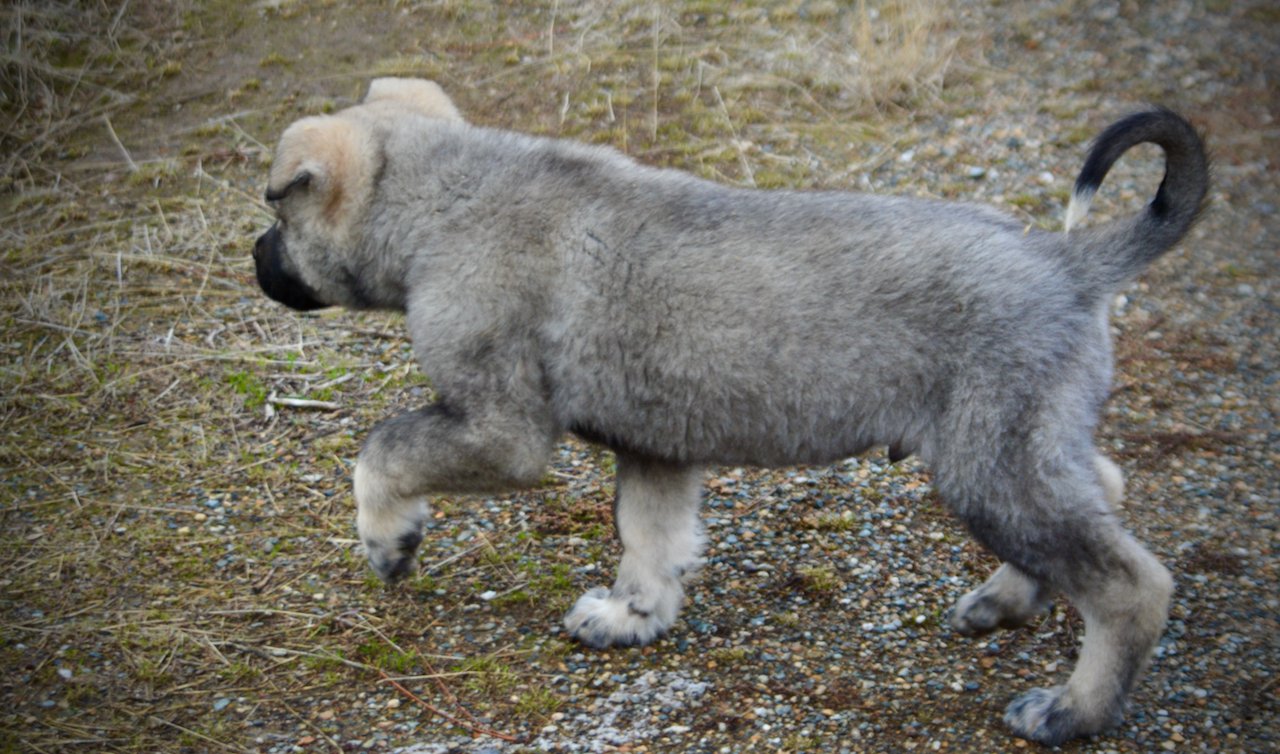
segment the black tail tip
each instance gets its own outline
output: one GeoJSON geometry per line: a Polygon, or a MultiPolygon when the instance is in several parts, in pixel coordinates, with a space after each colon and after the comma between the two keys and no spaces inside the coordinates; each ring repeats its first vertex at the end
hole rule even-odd
{"type": "Polygon", "coordinates": [[[1157,142],[1168,151],[1169,145],[1165,142],[1193,143],[1202,149],[1200,136],[1189,122],[1179,114],[1163,106],[1154,106],[1149,109],[1131,114],[1113,123],[1095,138],[1091,145],[1087,159],[1076,181],[1074,191],[1078,194],[1093,194],[1097,191],[1115,160],[1126,150],[1136,144],[1147,141],[1157,142]]]}

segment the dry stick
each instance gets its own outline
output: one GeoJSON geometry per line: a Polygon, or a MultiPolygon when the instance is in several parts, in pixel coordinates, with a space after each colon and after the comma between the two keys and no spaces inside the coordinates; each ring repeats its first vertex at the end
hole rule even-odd
{"type": "Polygon", "coordinates": [[[660,8],[655,4],[653,22],[653,55],[652,78],[652,107],[651,142],[657,143],[659,90],[660,76],[659,68],[660,32],[660,8]]]}
{"type": "Polygon", "coordinates": [[[511,742],[519,743],[522,741],[518,737],[496,731],[477,724],[470,724],[438,708],[422,699],[390,677],[384,670],[378,669],[382,678],[407,697],[421,706],[454,724],[476,733],[511,742]]]}
{"type": "Polygon", "coordinates": [[[548,50],[547,52],[548,58],[553,58],[555,50],[555,27],[558,11],[558,0],[554,0],[550,20],[548,26],[548,50]]]}
{"type": "MultiPolygon", "coordinates": [[[[205,265],[204,272],[201,281],[195,294],[192,300],[202,299],[203,294],[210,277],[213,261],[213,256],[211,253],[205,265]]],[[[201,207],[198,203],[195,208],[205,234],[213,241],[213,235],[209,229],[208,222],[201,207]]],[[[216,244],[211,244],[212,247],[216,249],[216,244]]]]}
{"type": "Polygon", "coordinates": [[[362,626],[375,634],[389,645],[398,653],[402,655],[407,654],[404,650],[384,633],[371,623],[366,620],[362,626]]]}
{"type": "Polygon", "coordinates": [[[423,569],[423,573],[429,575],[450,564],[462,558],[466,557],[490,544],[487,539],[483,539],[481,542],[466,549],[444,558],[429,566],[423,569]]]}
{"type": "Polygon", "coordinates": [[[466,707],[460,704],[455,694],[449,691],[449,690],[442,680],[442,676],[431,663],[427,662],[424,657],[423,662],[429,672],[429,677],[433,680],[440,691],[449,702],[459,708],[475,723],[480,724],[466,707]]]}
{"type": "Polygon", "coordinates": [[[135,173],[139,172],[139,168],[119,138],[112,125],[107,115],[103,114],[102,119],[106,126],[110,137],[121,153],[129,166],[130,172],[135,173]]]}
{"type": "Polygon", "coordinates": [[[268,678],[268,683],[275,689],[278,698],[275,701],[282,706],[297,719],[317,733],[339,753],[345,751],[340,743],[330,736],[320,727],[303,716],[283,699],[283,692],[268,678]]]}
{"type": "MultiPolygon", "coordinates": [[[[461,705],[457,698],[444,684],[442,679],[448,675],[437,671],[431,663],[427,661],[424,656],[419,655],[430,674],[424,677],[432,679],[436,684],[442,694],[453,704],[459,707],[461,711],[478,724],[479,722],[470,712],[467,708],[461,705]]],[[[506,648],[498,650],[499,655],[506,648]]]]}
{"type": "Polygon", "coordinates": [[[270,661],[276,661],[283,657],[309,657],[332,662],[336,662],[354,668],[362,670],[377,670],[374,666],[346,659],[333,654],[326,654],[309,652],[265,645],[265,649],[232,641],[226,641],[225,643],[242,651],[259,656],[270,661]]]}
{"type": "Polygon", "coordinates": [[[754,187],[756,184],[753,171],[743,149],[743,144],[733,123],[726,105],[716,85],[712,89],[720,109],[730,130],[733,145],[737,154],[740,165],[750,185],[754,187]]]}
{"type": "Polygon", "coordinates": [[[260,141],[244,130],[236,120],[236,118],[242,115],[252,115],[256,112],[252,110],[247,110],[240,113],[235,113],[228,116],[224,116],[220,119],[230,124],[240,138],[253,142],[262,153],[271,154],[272,150],[260,141]]]}
{"type": "Polygon", "coordinates": [[[113,47],[117,47],[118,43],[116,39],[122,19],[130,3],[126,1],[122,3],[113,20],[108,29],[108,37],[113,47]]]}
{"type": "Polygon", "coordinates": [[[166,725],[210,743],[228,751],[239,752],[249,751],[247,750],[238,748],[212,738],[197,731],[190,729],[178,724],[163,719],[154,715],[148,717],[153,721],[166,725]]]}
{"type": "Polygon", "coordinates": [[[338,410],[341,408],[340,404],[330,401],[326,401],[309,399],[278,397],[273,394],[267,398],[267,403],[294,408],[304,408],[328,410],[338,410]]]}

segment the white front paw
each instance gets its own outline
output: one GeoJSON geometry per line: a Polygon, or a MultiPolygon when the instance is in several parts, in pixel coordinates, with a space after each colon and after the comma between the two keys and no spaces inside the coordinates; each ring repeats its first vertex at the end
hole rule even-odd
{"type": "Polygon", "coordinates": [[[363,464],[358,464],[355,473],[354,484],[358,507],[357,530],[372,568],[384,582],[392,583],[403,578],[413,571],[415,564],[415,554],[422,540],[421,525],[428,517],[429,509],[425,500],[399,501],[389,493],[383,480],[367,471],[363,464]]]}
{"type": "Polygon", "coordinates": [[[673,587],[668,587],[655,598],[645,599],[643,595],[615,596],[611,590],[603,587],[594,588],[583,595],[565,617],[564,624],[570,635],[589,646],[598,649],[614,646],[644,646],[664,635],[674,622],[679,609],[683,591],[677,582],[673,587]]]}

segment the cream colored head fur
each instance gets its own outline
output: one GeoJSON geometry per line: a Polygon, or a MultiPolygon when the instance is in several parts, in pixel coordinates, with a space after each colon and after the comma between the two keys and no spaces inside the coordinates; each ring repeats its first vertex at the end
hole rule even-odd
{"type": "Polygon", "coordinates": [[[391,105],[408,108],[425,116],[447,120],[462,121],[462,117],[453,103],[437,83],[423,79],[391,78],[380,78],[372,81],[362,104],[367,106],[391,105]]]}
{"type": "Polygon", "coordinates": [[[298,186],[306,186],[311,197],[302,210],[317,228],[324,228],[330,237],[340,239],[346,236],[370,196],[377,167],[375,140],[370,137],[370,130],[378,120],[407,112],[443,120],[462,121],[461,115],[439,85],[432,81],[417,79],[381,78],[373,81],[362,103],[332,115],[307,117],[291,124],[282,135],[270,173],[267,196],[279,199],[298,186]]]}
{"type": "Polygon", "coordinates": [[[336,116],[307,117],[294,123],[282,135],[271,170],[267,192],[268,198],[281,198],[297,187],[306,185],[309,200],[299,205],[298,211],[305,213],[307,220],[336,238],[344,237],[371,191],[376,159],[372,143],[364,133],[365,129],[359,122],[336,116]]]}

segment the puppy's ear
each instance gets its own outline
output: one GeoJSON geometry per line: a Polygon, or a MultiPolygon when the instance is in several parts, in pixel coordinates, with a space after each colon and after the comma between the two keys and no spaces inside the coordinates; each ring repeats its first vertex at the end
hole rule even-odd
{"type": "Polygon", "coordinates": [[[265,194],[265,199],[269,202],[280,201],[290,194],[294,189],[307,188],[310,184],[312,177],[312,173],[305,169],[300,169],[298,173],[286,184],[281,188],[274,189],[269,186],[265,194]]]}
{"type": "Polygon", "coordinates": [[[371,194],[377,159],[376,147],[362,124],[345,118],[321,116],[305,118],[294,123],[282,135],[271,169],[266,194],[267,201],[291,200],[297,202],[298,211],[308,215],[307,220],[321,224],[333,235],[340,236],[346,233],[371,194]]]}
{"type": "Polygon", "coordinates": [[[366,104],[378,102],[394,102],[426,116],[445,120],[462,121],[462,117],[451,100],[437,83],[424,79],[392,78],[377,78],[371,82],[369,90],[362,102],[366,104]]]}

